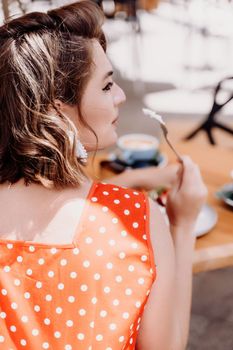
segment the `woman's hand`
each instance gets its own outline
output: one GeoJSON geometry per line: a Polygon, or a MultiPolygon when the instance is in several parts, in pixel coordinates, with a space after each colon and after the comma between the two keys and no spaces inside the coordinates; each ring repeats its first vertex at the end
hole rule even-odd
{"type": "Polygon", "coordinates": [[[166,208],[170,223],[171,226],[178,228],[188,228],[193,227],[195,223],[198,215],[206,199],[207,194],[207,190],[201,176],[200,171],[197,165],[193,163],[189,157],[185,156],[181,158],[183,158],[183,164],[180,164],[180,168],[178,172],[176,180],[170,191],[168,196],[166,208]]]}

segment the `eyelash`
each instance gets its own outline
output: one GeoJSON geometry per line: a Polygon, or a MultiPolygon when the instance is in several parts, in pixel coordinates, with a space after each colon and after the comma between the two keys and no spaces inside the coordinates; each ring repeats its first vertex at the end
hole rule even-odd
{"type": "Polygon", "coordinates": [[[110,91],[113,85],[113,82],[109,82],[103,89],[103,91],[110,91]]]}

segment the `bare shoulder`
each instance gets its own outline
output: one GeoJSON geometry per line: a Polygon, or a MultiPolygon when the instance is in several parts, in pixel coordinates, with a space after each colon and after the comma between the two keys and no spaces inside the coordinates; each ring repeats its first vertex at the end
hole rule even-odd
{"type": "Polygon", "coordinates": [[[165,221],[164,216],[161,212],[158,205],[151,200],[149,200],[149,204],[150,236],[155,259],[156,271],[156,278],[154,283],[143,314],[142,321],[138,336],[136,350],[152,350],[157,348],[162,349],[168,349],[168,345],[166,344],[166,340],[168,337],[167,331],[169,328],[169,316],[172,305],[173,296],[172,294],[173,290],[175,262],[175,257],[172,239],[170,233],[168,225],[165,221]]]}
{"type": "Polygon", "coordinates": [[[6,184],[0,186],[0,194],[1,198],[0,207],[0,237],[6,239],[23,240],[54,244],[70,244],[73,240],[83,212],[88,194],[93,188],[93,182],[87,182],[78,188],[70,188],[55,190],[47,189],[41,185],[32,183],[30,186],[25,186],[22,180],[9,188],[6,184]],[[32,225],[27,225],[29,221],[32,225]]]}

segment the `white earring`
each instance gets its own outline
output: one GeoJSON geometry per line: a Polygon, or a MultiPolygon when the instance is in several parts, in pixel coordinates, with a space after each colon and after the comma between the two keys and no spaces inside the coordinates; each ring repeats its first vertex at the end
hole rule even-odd
{"type": "MultiPolygon", "coordinates": [[[[75,151],[76,156],[82,160],[83,162],[87,162],[88,154],[85,148],[82,143],[78,140],[77,141],[75,151]]],[[[74,132],[70,130],[67,133],[69,137],[69,139],[72,145],[73,145],[74,139],[74,132]]]]}
{"type": "Polygon", "coordinates": [[[83,162],[87,162],[88,155],[86,150],[82,143],[78,140],[76,146],[76,153],[77,157],[81,158],[83,162]]]}

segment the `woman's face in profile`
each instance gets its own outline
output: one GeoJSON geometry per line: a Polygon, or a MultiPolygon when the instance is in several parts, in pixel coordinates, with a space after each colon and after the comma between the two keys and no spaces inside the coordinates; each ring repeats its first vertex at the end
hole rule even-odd
{"type": "MultiPolygon", "coordinates": [[[[91,77],[85,88],[81,103],[81,109],[83,117],[90,127],[94,130],[98,137],[98,149],[102,149],[115,143],[117,139],[116,126],[119,115],[119,105],[125,101],[125,95],[123,91],[113,80],[113,72],[112,67],[102,47],[97,41],[93,41],[93,65],[91,77]]],[[[78,110],[76,106],[71,106],[65,105],[62,111],[68,115],[77,127],[79,138],[89,152],[96,148],[96,139],[92,132],[82,125],[79,120],[78,110]]]]}

